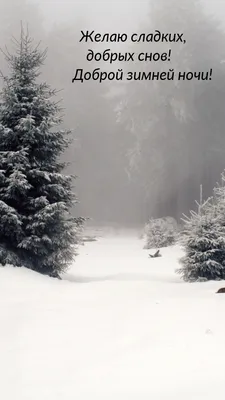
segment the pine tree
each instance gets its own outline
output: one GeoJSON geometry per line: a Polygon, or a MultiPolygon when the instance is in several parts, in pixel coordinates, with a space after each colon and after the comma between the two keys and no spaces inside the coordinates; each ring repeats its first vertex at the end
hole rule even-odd
{"type": "Polygon", "coordinates": [[[216,196],[199,205],[198,212],[191,211],[190,217],[184,217],[184,229],[182,235],[182,239],[185,252],[185,256],[180,261],[182,267],[176,271],[182,276],[185,281],[193,282],[196,281],[217,280],[221,280],[225,279],[225,224],[222,226],[218,210],[219,212],[219,205],[216,196]]]}
{"type": "Polygon", "coordinates": [[[57,102],[52,99],[57,92],[51,89],[47,83],[39,83],[40,68],[45,61],[46,53],[39,50],[39,46],[34,46],[29,34],[25,34],[22,28],[20,41],[15,41],[16,49],[14,54],[4,53],[11,70],[10,76],[4,78],[4,88],[1,95],[0,114],[0,262],[3,266],[8,263],[17,266],[24,266],[44,274],[57,277],[64,271],[73,259],[78,241],[78,232],[83,223],[83,218],[73,218],[70,213],[70,209],[76,198],[72,191],[72,176],[63,175],[65,164],[60,161],[60,156],[69,144],[69,131],[60,130],[58,126],[62,123],[61,110],[57,102]]]}

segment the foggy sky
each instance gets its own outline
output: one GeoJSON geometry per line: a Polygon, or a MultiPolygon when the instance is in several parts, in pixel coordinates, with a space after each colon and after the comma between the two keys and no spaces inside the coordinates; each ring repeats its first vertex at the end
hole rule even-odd
{"type": "Polygon", "coordinates": [[[125,0],[121,1],[103,0],[105,1],[97,0],[32,0],[40,5],[46,20],[46,22],[51,24],[55,22],[70,21],[83,16],[93,24],[93,28],[96,29],[114,30],[118,28],[126,27],[127,30],[131,29],[139,23],[144,18],[147,11],[148,1],[142,0],[142,5],[140,8],[140,2],[136,0],[135,1],[125,0]]]}
{"type": "MultiPolygon", "coordinates": [[[[148,9],[149,0],[85,0],[30,0],[39,4],[44,15],[45,19],[45,24],[47,27],[55,23],[65,21],[65,22],[72,21],[84,15],[93,25],[93,29],[101,29],[107,31],[114,31],[118,29],[125,29],[129,31],[137,28],[139,23],[145,19],[148,9]]],[[[202,3],[206,6],[206,10],[218,17],[225,26],[225,0],[202,0],[202,3]]]]}

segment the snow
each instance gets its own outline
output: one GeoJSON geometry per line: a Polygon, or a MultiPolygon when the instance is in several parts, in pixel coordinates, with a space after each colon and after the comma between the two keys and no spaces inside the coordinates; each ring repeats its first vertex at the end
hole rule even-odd
{"type": "Polygon", "coordinates": [[[95,242],[87,243],[80,248],[80,254],[73,266],[61,281],[42,276],[26,269],[8,267],[0,268],[0,375],[1,379],[0,398],[6,400],[187,400],[212,400],[225,397],[225,321],[224,316],[225,296],[214,293],[221,287],[225,286],[225,282],[191,283],[184,283],[175,272],[182,250],[177,246],[161,250],[162,257],[157,259],[148,259],[149,250],[143,250],[143,242],[134,235],[105,236],[95,242]]]}

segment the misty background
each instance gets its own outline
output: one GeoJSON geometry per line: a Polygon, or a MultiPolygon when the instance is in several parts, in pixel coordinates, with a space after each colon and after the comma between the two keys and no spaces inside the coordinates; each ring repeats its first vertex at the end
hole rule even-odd
{"type": "MultiPolygon", "coordinates": [[[[172,216],[178,219],[191,208],[199,197],[199,188],[202,183],[204,197],[211,195],[213,187],[220,178],[220,174],[225,166],[225,0],[158,0],[106,1],[6,0],[0,0],[0,46],[13,50],[11,36],[19,37],[21,22],[29,25],[29,32],[36,42],[42,41],[41,48],[48,47],[48,54],[41,77],[54,87],[63,90],[57,95],[63,99],[64,115],[64,128],[72,128],[74,141],[64,156],[69,163],[68,172],[78,176],[75,182],[79,203],[74,213],[92,218],[93,224],[120,224],[124,226],[141,225],[151,216],[157,217],[172,216]],[[183,32],[187,41],[186,45],[168,44],[167,48],[172,48],[172,59],[169,67],[184,71],[206,71],[213,67],[213,81],[152,82],[148,81],[128,82],[78,82],[71,84],[76,69],[93,70],[97,65],[86,62],[86,54],[92,43],[79,42],[82,30],[116,33],[152,32],[156,29],[170,33],[183,32]]],[[[120,51],[148,52],[152,50],[159,51],[159,45],[151,46],[147,43],[132,44],[128,41],[119,45],[120,51]]],[[[117,50],[118,43],[95,43],[95,48],[117,50]]],[[[0,54],[0,61],[3,74],[8,73],[3,54],[0,54]]],[[[123,64],[123,70],[140,69],[140,64],[134,66],[123,64]]],[[[151,68],[150,62],[143,66],[148,72],[151,68]]]]}

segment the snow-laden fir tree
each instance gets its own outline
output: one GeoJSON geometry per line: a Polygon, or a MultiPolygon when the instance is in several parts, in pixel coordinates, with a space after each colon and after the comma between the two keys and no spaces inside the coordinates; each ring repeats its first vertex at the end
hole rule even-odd
{"type": "Polygon", "coordinates": [[[223,171],[221,175],[221,182],[217,184],[217,185],[214,189],[214,206],[218,221],[218,222],[220,225],[220,226],[225,228],[225,171],[223,171]]]}
{"type": "Polygon", "coordinates": [[[181,266],[177,271],[185,281],[193,282],[195,281],[218,280],[225,280],[225,222],[222,226],[220,216],[218,199],[214,197],[201,204],[198,204],[198,212],[190,211],[190,217],[184,217],[184,229],[182,233],[182,238],[185,254],[180,260],[181,266]]]}
{"type": "Polygon", "coordinates": [[[157,219],[151,218],[145,227],[145,231],[146,243],[144,248],[147,249],[167,247],[172,245],[176,242],[178,235],[178,229],[176,221],[171,216],[166,218],[159,218],[157,219]]]}
{"type": "Polygon", "coordinates": [[[0,114],[0,261],[2,265],[11,264],[15,266],[24,266],[44,274],[58,277],[60,273],[64,271],[73,259],[78,238],[78,233],[84,218],[73,218],[70,213],[71,205],[77,201],[72,191],[72,177],[63,175],[64,163],[60,162],[60,156],[68,145],[70,132],[61,130],[59,126],[62,122],[59,105],[52,99],[57,92],[51,89],[48,84],[39,82],[40,68],[46,58],[46,51],[42,52],[32,44],[30,37],[22,31],[20,41],[16,43],[16,49],[15,54],[4,54],[11,69],[11,73],[8,77],[4,77],[4,88],[1,95],[0,114]]]}

